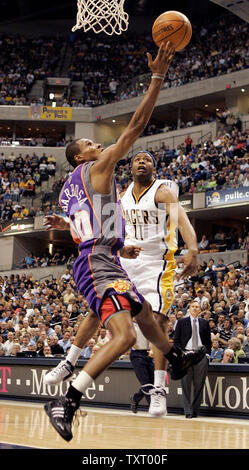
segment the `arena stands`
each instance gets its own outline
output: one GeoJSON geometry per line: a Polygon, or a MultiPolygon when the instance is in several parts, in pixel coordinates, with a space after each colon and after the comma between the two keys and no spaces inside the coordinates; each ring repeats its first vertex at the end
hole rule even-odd
{"type": "Polygon", "coordinates": [[[0,105],[24,105],[29,103],[28,95],[35,80],[42,80],[48,76],[53,76],[60,57],[60,50],[64,41],[61,36],[50,37],[28,38],[25,34],[19,35],[1,34],[0,39],[1,51],[0,66],[1,70],[0,75],[0,105]]]}
{"type": "MultiPolygon", "coordinates": [[[[146,51],[156,51],[150,34],[142,36],[125,34],[115,39],[93,35],[75,35],[73,40],[59,36],[34,39],[7,33],[0,36],[0,43],[2,47],[0,81],[0,105],[13,105],[46,104],[46,96],[35,98],[31,92],[36,81],[55,76],[64,59],[69,63],[67,74],[72,83],[78,83],[76,95],[72,86],[70,96],[64,95],[57,105],[76,108],[97,106],[120,101],[141,95],[149,84],[146,51]],[[69,55],[61,56],[64,45],[69,55]]],[[[88,313],[88,306],[84,298],[77,292],[72,273],[72,266],[78,251],[67,248],[63,251],[54,249],[53,253],[41,246],[40,253],[27,252],[12,267],[14,273],[0,276],[0,355],[15,355],[19,352],[34,351],[41,357],[61,354],[66,356],[68,347],[73,341],[79,325],[88,313]],[[64,274],[43,279],[37,276],[37,268],[53,268],[64,266],[64,274]],[[66,346],[60,353],[57,344],[66,346]]],[[[213,340],[218,340],[221,361],[226,347],[236,348],[228,341],[234,336],[239,338],[241,348],[248,356],[249,322],[249,272],[248,261],[225,263],[222,257],[226,252],[249,249],[249,234],[246,226],[239,232],[218,222],[212,233],[207,234],[205,227],[198,231],[199,252],[208,254],[208,260],[200,261],[196,276],[184,281],[179,281],[180,264],[176,273],[175,298],[170,311],[170,335],[173,340],[176,321],[187,314],[190,300],[196,298],[201,303],[202,316],[210,322],[213,340]],[[216,252],[221,252],[219,261],[215,262],[212,256],[216,252]]],[[[249,148],[248,129],[243,127],[239,114],[234,115],[230,109],[225,108],[207,116],[197,116],[188,120],[166,124],[162,128],[157,121],[151,120],[142,136],[151,136],[179,128],[185,129],[214,120],[218,123],[218,132],[214,139],[206,139],[196,145],[190,136],[186,135],[182,143],[174,147],[161,142],[155,147],[146,148],[155,156],[157,164],[157,178],[170,179],[178,183],[180,197],[204,193],[211,190],[225,190],[245,188],[249,185],[249,148]]],[[[44,152],[39,158],[32,149],[26,155],[20,146],[20,155],[0,156],[0,225],[7,223],[62,212],[58,205],[58,197],[67,175],[59,173],[56,158],[44,152]],[[39,192],[43,182],[50,182],[45,191],[39,192]]],[[[248,24],[235,17],[230,23],[228,14],[200,29],[194,28],[193,39],[188,47],[176,56],[163,86],[164,90],[249,68],[248,42],[248,24]]],[[[129,154],[116,166],[116,177],[121,194],[125,191],[131,181],[129,154]]],[[[89,358],[111,333],[98,331],[83,351],[82,358],[89,358]]],[[[36,137],[23,137],[19,144],[31,147],[46,147],[48,138],[45,132],[36,137]]],[[[56,140],[56,146],[64,147],[70,139],[62,136],[56,140]]],[[[186,249],[180,237],[176,256],[184,254],[186,249]]],[[[4,145],[13,143],[11,138],[1,135],[0,140],[4,145]]]]}
{"type": "MultiPolygon", "coordinates": [[[[70,97],[64,95],[60,101],[60,106],[91,107],[125,99],[133,97],[143,93],[148,84],[148,75],[146,51],[156,52],[150,33],[144,36],[129,33],[125,33],[113,41],[111,37],[104,37],[91,34],[74,36],[74,40],[60,37],[32,39],[23,36],[3,34],[0,38],[1,49],[5,52],[1,55],[0,96],[0,104],[22,105],[31,103],[46,104],[45,97],[38,100],[34,98],[29,99],[28,95],[34,82],[49,77],[54,77],[63,46],[68,40],[68,50],[70,51],[68,75],[73,82],[82,82],[81,93],[74,96],[73,91],[70,97]],[[141,78],[133,79],[143,75],[142,86],[141,78]]],[[[190,45],[179,54],[172,64],[172,69],[165,80],[164,88],[178,87],[184,84],[248,68],[249,64],[248,48],[246,47],[248,34],[248,24],[234,17],[231,22],[228,14],[207,25],[200,30],[195,27],[190,45]]]]}
{"type": "MultiPolygon", "coordinates": [[[[0,276],[0,342],[3,346],[3,355],[16,355],[16,344],[20,345],[21,351],[36,351],[39,356],[43,356],[43,347],[54,344],[52,339],[55,335],[55,342],[67,336],[69,347],[72,342],[80,323],[88,313],[88,306],[85,300],[77,291],[73,278],[72,269],[65,269],[64,274],[55,278],[38,281],[31,272],[21,275],[15,273],[8,276],[0,276]]],[[[189,302],[194,298],[200,302],[202,311],[201,316],[211,322],[213,339],[224,339],[218,343],[223,352],[227,346],[230,338],[238,336],[247,355],[249,331],[249,268],[246,262],[244,266],[224,265],[222,261],[215,266],[211,259],[207,267],[204,262],[198,266],[198,274],[190,279],[183,282],[179,280],[180,267],[177,268],[175,290],[175,298],[169,315],[170,321],[173,325],[171,337],[172,339],[177,320],[188,313],[189,302]],[[229,328],[223,324],[229,318],[229,328]]],[[[50,257],[47,252],[44,256],[52,264],[63,262],[63,259],[56,255],[50,257]]],[[[26,267],[31,266],[30,262],[37,264],[37,260],[31,255],[25,259],[26,267]]],[[[100,348],[105,342],[98,340],[99,330],[93,339],[100,348]]],[[[109,331],[106,337],[110,337],[109,331]]]]}

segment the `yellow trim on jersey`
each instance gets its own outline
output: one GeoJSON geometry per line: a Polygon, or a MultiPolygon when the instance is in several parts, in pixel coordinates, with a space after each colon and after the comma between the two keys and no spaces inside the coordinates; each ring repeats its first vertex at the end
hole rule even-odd
{"type": "Polygon", "coordinates": [[[137,197],[135,193],[134,192],[134,188],[133,186],[132,193],[132,194],[135,200],[136,204],[138,204],[138,203],[145,193],[149,190],[156,180],[153,180],[151,184],[146,188],[142,191],[142,193],[137,197]]]}
{"type": "Polygon", "coordinates": [[[176,233],[176,227],[170,223],[170,217],[168,217],[167,224],[167,234],[165,240],[166,246],[168,250],[165,256],[165,259],[167,262],[166,268],[161,278],[161,291],[163,299],[163,304],[162,313],[166,314],[169,308],[172,303],[174,296],[173,282],[175,273],[176,266],[176,262],[174,256],[175,251],[176,253],[177,247],[175,242],[174,244],[176,233]]]}
{"type": "Polygon", "coordinates": [[[174,298],[174,294],[173,283],[175,273],[176,263],[174,257],[174,253],[170,253],[172,258],[170,262],[169,260],[167,263],[166,269],[163,274],[161,278],[161,289],[161,293],[163,300],[162,314],[166,314],[174,298]]]}
{"type": "Polygon", "coordinates": [[[176,238],[176,226],[173,226],[173,225],[170,220],[170,216],[168,216],[167,225],[167,233],[164,241],[168,250],[165,256],[166,261],[167,260],[172,260],[170,259],[174,258],[174,254],[177,250],[177,245],[175,240],[176,238]]]}

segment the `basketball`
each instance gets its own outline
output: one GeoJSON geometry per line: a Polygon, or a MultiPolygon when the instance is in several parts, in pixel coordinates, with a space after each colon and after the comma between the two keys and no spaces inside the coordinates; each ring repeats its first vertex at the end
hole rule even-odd
{"type": "Polygon", "coordinates": [[[154,43],[159,47],[163,41],[171,41],[174,45],[177,52],[185,48],[190,41],[192,34],[192,27],[190,22],[187,17],[183,14],[179,12],[175,11],[168,11],[158,16],[153,25],[152,30],[152,36],[154,43]]]}

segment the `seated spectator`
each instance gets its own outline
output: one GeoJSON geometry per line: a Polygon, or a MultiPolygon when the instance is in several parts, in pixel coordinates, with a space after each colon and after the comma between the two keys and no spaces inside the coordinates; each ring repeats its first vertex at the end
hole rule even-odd
{"type": "Polygon", "coordinates": [[[43,357],[44,357],[44,351],[43,353],[44,345],[44,341],[40,339],[38,339],[36,345],[37,355],[43,357]]]}
{"type": "Polygon", "coordinates": [[[213,338],[212,343],[212,347],[210,356],[210,360],[214,362],[221,362],[221,361],[223,357],[224,352],[223,348],[220,348],[219,345],[219,340],[215,338],[213,338]]]}
{"type": "Polygon", "coordinates": [[[241,347],[241,342],[239,338],[235,337],[233,338],[231,338],[228,342],[228,347],[234,351],[234,357],[233,361],[234,363],[238,363],[238,357],[244,357],[245,355],[245,353],[241,347]]]}
{"type": "Polygon", "coordinates": [[[22,340],[21,348],[21,352],[26,351],[28,351],[28,347],[30,343],[30,335],[28,334],[24,334],[24,335],[20,337],[21,342],[22,340]]]}
{"type": "Polygon", "coordinates": [[[15,342],[14,342],[10,355],[13,356],[17,356],[18,353],[21,352],[21,345],[19,343],[15,342]]]}
{"type": "Polygon", "coordinates": [[[247,328],[246,333],[246,338],[244,342],[244,344],[242,348],[243,348],[243,350],[248,357],[249,355],[249,328],[247,328]]]}
{"type": "Polygon", "coordinates": [[[203,235],[201,240],[198,245],[200,250],[205,250],[207,249],[209,244],[209,240],[207,240],[206,235],[203,235]]]}
{"type": "Polygon", "coordinates": [[[237,297],[234,293],[234,295],[231,295],[229,299],[228,299],[227,312],[230,317],[233,315],[238,313],[239,309],[239,305],[237,301],[237,297]]]}
{"type": "Polygon", "coordinates": [[[243,335],[243,336],[245,340],[244,327],[243,323],[239,320],[237,316],[233,316],[235,317],[235,322],[232,337],[236,337],[238,334],[243,335]]]}
{"type": "Polygon", "coordinates": [[[8,356],[9,355],[13,352],[12,351],[14,344],[14,333],[12,332],[8,332],[7,334],[7,338],[8,338],[3,345],[4,353],[4,355],[8,356]]]}
{"type": "Polygon", "coordinates": [[[92,338],[88,341],[88,345],[84,347],[81,357],[84,359],[89,359],[91,357],[93,348],[94,347],[96,343],[94,339],[92,338]]]}
{"type": "Polygon", "coordinates": [[[27,267],[33,267],[35,263],[35,258],[32,253],[29,253],[24,259],[27,267]]]}
{"type": "Polygon", "coordinates": [[[96,345],[97,344],[100,348],[101,347],[109,341],[109,339],[107,335],[107,332],[105,328],[101,328],[100,331],[97,341],[96,345]]]}
{"type": "Polygon", "coordinates": [[[68,285],[64,293],[63,294],[63,300],[64,304],[68,305],[70,301],[70,300],[75,298],[75,294],[73,292],[72,288],[68,285]]]}
{"type": "Polygon", "coordinates": [[[217,338],[218,331],[215,320],[211,317],[211,313],[212,312],[208,311],[210,315],[210,317],[208,321],[209,321],[210,330],[211,334],[211,337],[212,339],[217,338]]]}
{"type": "Polygon", "coordinates": [[[44,346],[43,349],[43,357],[53,357],[53,355],[52,355],[50,346],[44,346]]]}
{"type": "Polygon", "coordinates": [[[100,351],[101,346],[100,346],[97,344],[95,344],[92,349],[92,352],[91,356],[93,356],[99,349],[100,351]]]}
{"type": "Polygon", "coordinates": [[[230,348],[226,348],[224,351],[223,357],[221,363],[225,364],[232,363],[233,363],[234,359],[234,350],[230,348]]]}
{"type": "Polygon", "coordinates": [[[224,261],[221,257],[218,261],[218,264],[213,267],[214,271],[218,273],[222,273],[223,276],[227,269],[227,268],[225,264],[224,265],[224,261]]]}
{"type": "Polygon", "coordinates": [[[66,349],[71,345],[70,340],[70,335],[71,337],[69,330],[68,332],[67,328],[63,334],[63,339],[62,339],[58,341],[58,345],[59,345],[63,348],[64,352],[65,353],[66,353],[66,349]]]}
{"type": "Polygon", "coordinates": [[[219,341],[222,348],[224,348],[228,347],[228,341],[231,339],[233,331],[232,332],[231,322],[229,317],[226,317],[224,320],[224,326],[219,332],[219,341]]]}

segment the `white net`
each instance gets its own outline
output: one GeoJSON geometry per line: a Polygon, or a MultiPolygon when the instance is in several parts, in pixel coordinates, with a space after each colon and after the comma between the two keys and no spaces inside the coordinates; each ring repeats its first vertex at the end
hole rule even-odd
{"type": "Polygon", "coordinates": [[[109,35],[117,34],[119,35],[128,29],[128,25],[129,15],[124,10],[124,0],[77,0],[77,6],[78,8],[76,24],[72,29],[73,32],[82,28],[86,32],[91,29],[96,33],[104,32],[109,35]]]}

